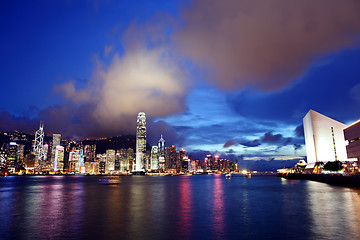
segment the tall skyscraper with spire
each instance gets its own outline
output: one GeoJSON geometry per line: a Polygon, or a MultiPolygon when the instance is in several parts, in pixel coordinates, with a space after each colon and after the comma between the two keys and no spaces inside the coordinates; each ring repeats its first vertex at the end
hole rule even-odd
{"type": "Polygon", "coordinates": [[[38,130],[36,131],[35,135],[35,139],[34,144],[33,151],[38,157],[35,163],[35,169],[40,170],[42,170],[42,168],[44,164],[44,158],[45,158],[43,146],[44,134],[43,126],[44,128],[44,122],[40,121],[40,126],[38,130]]]}
{"type": "Polygon", "coordinates": [[[159,155],[160,157],[164,157],[165,155],[165,140],[163,139],[163,135],[161,135],[161,137],[159,141],[158,140],[158,145],[159,155]]]}
{"type": "Polygon", "coordinates": [[[146,149],[146,117],[144,112],[140,112],[137,117],[137,125],[136,144],[136,166],[135,171],[139,172],[144,171],[145,171],[146,149]]]}

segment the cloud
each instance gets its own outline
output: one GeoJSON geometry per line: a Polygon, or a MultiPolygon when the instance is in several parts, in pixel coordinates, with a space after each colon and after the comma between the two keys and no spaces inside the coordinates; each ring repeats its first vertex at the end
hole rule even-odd
{"type": "Polygon", "coordinates": [[[309,0],[296,1],[280,0],[269,1],[265,0],[229,0],[225,1],[211,0],[199,0],[193,2],[192,6],[183,10],[181,15],[185,25],[173,37],[174,45],[202,69],[208,72],[205,78],[223,89],[242,89],[245,85],[267,90],[278,89],[286,85],[292,80],[302,74],[314,60],[324,54],[355,45],[356,38],[360,32],[360,2],[356,0],[319,0],[315,1],[309,0]]]}
{"type": "Polygon", "coordinates": [[[301,125],[297,126],[295,130],[294,130],[296,138],[297,137],[304,137],[304,128],[302,123],[301,125]]]}
{"type": "Polygon", "coordinates": [[[234,145],[238,145],[238,140],[234,139],[231,139],[229,140],[225,143],[223,147],[226,148],[227,148],[234,145]]]}
{"type": "MultiPolygon", "coordinates": [[[[135,119],[138,112],[143,111],[151,118],[158,117],[165,117],[177,113],[181,113],[186,109],[185,98],[187,94],[188,85],[187,78],[187,73],[171,52],[162,38],[157,36],[159,30],[157,27],[155,33],[150,29],[132,24],[129,28],[123,35],[121,41],[124,51],[123,53],[114,53],[110,64],[107,66],[98,59],[92,76],[87,82],[86,86],[78,89],[73,81],[67,82],[54,87],[58,93],[71,104],[73,104],[81,108],[83,106],[91,106],[86,114],[89,125],[97,125],[98,131],[107,132],[127,133],[130,129],[134,129],[136,123],[135,119]],[[155,45],[149,39],[156,41],[155,45]]],[[[108,46],[104,46],[105,54],[114,49],[108,46]]]]}
{"type": "Polygon", "coordinates": [[[251,141],[246,140],[234,139],[229,139],[223,146],[223,148],[227,148],[231,146],[241,145],[247,147],[256,147],[260,145],[262,145],[261,144],[260,140],[256,139],[251,141]]]}
{"type": "Polygon", "coordinates": [[[278,142],[282,137],[282,135],[280,134],[275,134],[274,136],[270,130],[269,132],[265,133],[261,140],[263,141],[261,142],[278,142]]]}

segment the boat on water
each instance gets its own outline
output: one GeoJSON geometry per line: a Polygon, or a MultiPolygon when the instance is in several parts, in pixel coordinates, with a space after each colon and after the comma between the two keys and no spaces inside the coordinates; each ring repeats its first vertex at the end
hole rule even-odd
{"type": "Polygon", "coordinates": [[[247,173],[246,176],[247,178],[251,178],[251,173],[247,173]]]}
{"type": "Polygon", "coordinates": [[[119,177],[105,177],[107,178],[103,178],[99,179],[99,183],[102,184],[107,185],[111,185],[120,184],[121,181],[119,177]]]}
{"type": "Polygon", "coordinates": [[[231,173],[227,173],[226,175],[225,173],[225,178],[228,179],[232,178],[231,177],[231,173]]]}

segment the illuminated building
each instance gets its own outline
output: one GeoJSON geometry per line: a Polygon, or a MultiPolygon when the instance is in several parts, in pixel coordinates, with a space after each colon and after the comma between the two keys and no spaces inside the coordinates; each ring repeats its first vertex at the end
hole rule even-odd
{"type": "Polygon", "coordinates": [[[54,169],[55,173],[57,171],[63,171],[64,169],[64,147],[59,145],[56,148],[55,152],[54,169]]]}
{"type": "Polygon", "coordinates": [[[44,129],[43,131],[44,122],[40,122],[40,124],[39,128],[36,132],[35,134],[35,138],[33,152],[38,155],[38,159],[35,163],[35,169],[40,170],[41,170],[42,165],[44,160],[43,141],[44,137],[44,129]]]}
{"type": "Polygon", "coordinates": [[[36,157],[34,154],[30,153],[25,156],[25,168],[28,174],[29,173],[33,173],[35,165],[36,157]]]}
{"type": "Polygon", "coordinates": [[[136,143],[136,172],[145,171],[146,166],[146,117],[144,112],[140,112],[137,117],[137,124],[136,143]]]}
{"type": "Polygon", "coordinates": [[[6,166],[6,162],[7,158],[6,151],[2,150],[0,150],[0,169],[5,168],[6,166]]]}
{"type": "Polygon", "coordinates": [[[172,146],[166,147],[165,148],[165,159],[166,169],[176,169],[177,167],[176,165],[178,156],[177,155],[176,148],[173,144],[172,146]]]}
{"type": "Polygon", "coordinates": [[[54,168],[54,164],[56,151],[56,147],[60,145],[61,139],[61,135],[59,134],[53,134],[53,138],[51,148],[51,164],[53,169],[55,170],[54,168]]]}
{"type": "Polygon", "coordinates": [[[182,172],[190,172],[191,170],[191,162],[186,155],[184,158],[183,156],[182,163],[182,172]]]}
{"type": "Polygon", "coordinates": [[[19,144],[18,145],[17,152],[18,160],[17,162],[18,166],[24,166],[24,162],[25,158],[24,157],[25,149],[25,145],[19,144]]]}
{"type": "Polygon", "coordinates": [[[160,156],[159,159],[159,170],[160,170],[164,171],[165,169],[165,157],[160,156]]]}
{"type": "Polygon", "coordinates": [[[312,110],[310,110],[303,119],[304,131],[306,148],[307,158],[308,163],[307,168],[314,168],[316,162],[343,161],[352,161],[355,159],[349,159],[347,155],[346,148],[347,143],[344,138],[344,129],[346,125],[312,110]]]}
{"type": "Polygon", "coordinates": [[[6,166],[9,171],[13,173],[14,173],[17,166],[17,149],[18,147],[16,143],[14,142],[10,142],[8,147],[7,149],[6,156],[7,154],[6,162],[6,166]]]}
{"type": "Polygon", "coordinates": [[[92,174],[98,174],[99,172],[99,163],[97,162],[85,162],[85,173],[92,174]]]}
{"type": "Polygon", "coordinates": [[[165,140],[163,139],[163,135],[161,135],[161,137],[159,141],[158,140],[158,145],[159,157],[165,157],[165,140]]]}
{"type": "Polygon", "coordinates": [[[125,172],[132,171],[133,165],[134,156],[134,152],[132,148],[128,148],[130,149],[121,149],[118,151],[119,161],[119,168],[120,172],[125,172]]]}
{"type": "Polygon", "coordinates": [[[84,154],[85,162],[90,162],[94,161],[96,152],[96,145],[94,144],[92,145],[85,145],[84,150],[84,154]]]}
{"type": "Polygon", "coordinates": [[[152,146],[151,155],[151,170],[158,170],[159,168],[159,148],[156,146],[152,146]]]}
{"type": "Polygon", "coordinates": [[[344,129],[344,132],[345,138],[349,143],[346,147],[348,157],[351,158],[357,158],[358,161],[360,161],[360,120],[350,125],[344,129]]]}
{"type": "Polygon", "coordinates": [[[76,173],[80,171],[81,155],[81,151],[79,150],[71,150],[69,154],[69,172],[74,172],[76,173]]]}
{"type": "MultiPolygon", "coordinates": [[[[125,169],[121,169],[120,166],[121,162],[120,158],[120,154],[117,150],[115,157],[115,162],[114,169],[115,171],[119,171],[123,172],[124,170],[125,169]]],[[[123,165],[122,167],[124,167],[123,165]]]]}
{"type": "Polygon", "coordinates": [[[106,151],[106,164],[105,173],[108,173],[115,170],[115,150],[109,149],[107,150],[106,151]]]}

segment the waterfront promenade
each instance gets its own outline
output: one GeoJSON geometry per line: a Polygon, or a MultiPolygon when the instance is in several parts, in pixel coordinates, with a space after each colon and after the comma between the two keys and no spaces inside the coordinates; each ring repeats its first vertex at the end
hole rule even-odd
{"type": "Polygon", "coordinates": [[[360,175],[353,175],[331,174],[313,174],[293,173],[277,173],[277,176],[280,177],[287,179],[308,180],[309,180],[326,183],[334,185],[344,186],[349,187],[353,187],[360,188],[360,175]]]}

